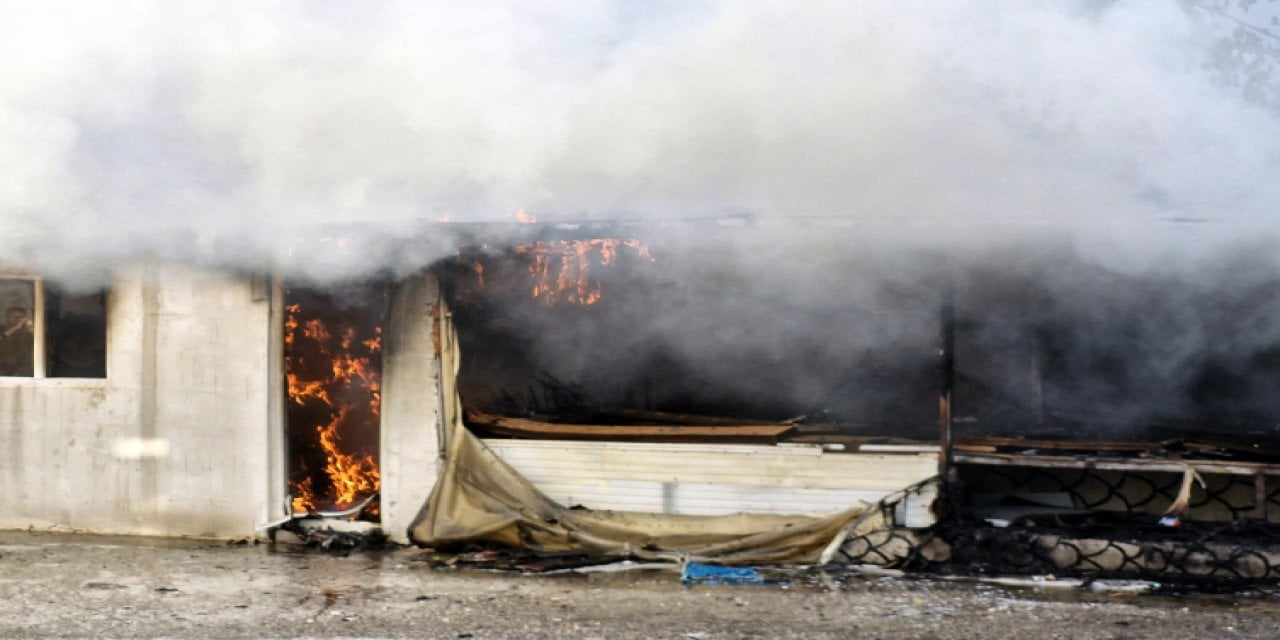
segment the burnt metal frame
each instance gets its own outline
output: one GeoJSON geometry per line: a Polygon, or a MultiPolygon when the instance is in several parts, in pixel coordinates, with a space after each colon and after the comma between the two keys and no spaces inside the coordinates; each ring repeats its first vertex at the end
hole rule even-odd
{"type": "Polygon", "coordinates": [[[955,378],[955,315],[954,290],[952,286],[946,285],[942,292],[940,315],[940,341],[939,352],[940,380],[938,404],[939,408],[938,424],[939,428],[939,473],[945,489],[952,483],[951,473],[953,436],[953,394],[955,378]]]}

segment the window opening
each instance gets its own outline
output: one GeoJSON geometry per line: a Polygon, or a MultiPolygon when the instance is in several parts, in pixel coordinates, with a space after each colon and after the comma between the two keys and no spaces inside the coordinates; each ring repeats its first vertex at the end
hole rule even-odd
{"type": "Polygon", "coordinates": [[[44,289],[44,301],[46,372],[48,377],[55,378],[75,377],[84,378],[106,378],[105,340],[106,330],[106,293],[99,291],[86,294],[67,292],[46,283],[44,289]]]}
{"type": "Polygon", "coordinates": [[[31,280],[2,280],[0,284],[0,305],[4,310],[5,316],[3,330],[0,330],[0,376],[21,377],[35,377],[35,335],[36,283],[31,280]]]}
{"type": "Polygon", "coordinates": [[[54,283],[33,277],[9,277],[0,279],[0,307],[4,313],[3,325],[0,329],[0,376],[35,378],[106,378],[106,293],[102,290],[83,292],[66,289],[54,283]]]}

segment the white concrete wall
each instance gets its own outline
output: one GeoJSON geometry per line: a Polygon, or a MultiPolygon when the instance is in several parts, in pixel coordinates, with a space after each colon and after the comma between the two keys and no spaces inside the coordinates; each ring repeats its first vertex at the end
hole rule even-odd
{"type": "Polygon", "coordinates": [[[0,378],[0,528],[64,528],[117,533],[235,537],[251,535],[255,527],[280,509],[268,504],[273,479],[269,457],[279,420],[269,415],[269,390],[280,383],[269,368],[273,323],[270,299],[246,277],[173,266],[150,266],[118,272],[108,299],[108,375],[106,380],[0,378]],[[137,441],[160,441],[168,451],[151,457],[129,458],[126,450],[137,441]]]}
{"type": "Polygon", "coordinates": [[[408,543],[408,526],[425,503],[435,483],[438,471],[440,407],[439,368],[434,317],[439,299],[438,283],[433,275],[425,274],[405,279],[393,287],[387,325],[384,335],[383,379],[380,468],[381,476],[381,518],[383,531],[394,541],[408,543]]]}

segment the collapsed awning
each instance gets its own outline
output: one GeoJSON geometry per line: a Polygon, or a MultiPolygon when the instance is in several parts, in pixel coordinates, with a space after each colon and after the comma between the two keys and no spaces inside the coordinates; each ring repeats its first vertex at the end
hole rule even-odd
{"type": "Polygon", "coordinates": [[[824,516],[741,514],[702,516],[594,510],[567,507],[552,500],[497,455],[466,428],[454,380],[458,362],[458,342],[448,313],[440,313],[440,352],[444,394],[445,456],[434,490],[410,529],[410,539],[421,546],[439,547],[469,542],[488,542],[541,552],[579,551],[592,554],[653,559],[710,561],[723,564],[805,563],[820,561],[826,550],[847,538],[885,527],[885,511],[861,505],[824,516]]]}
{"type": "Polygon", "coordinates": [[[883,527],[883,514],[859,519],[866,509],[863,505],[823,517],[752,514],[743,513],[721,516],[693,516],[629,512],[571,509],[552,501],[464,428],[456,428],[450,441],[444,469],[425,508],[410,528],[410,538],[417,544],[435,547],[466,542],[482,541],[544,552],[580,551],[600,555],[618,555],[649,559],[688,559],[726,564],[805,563],[817,561],[826,547],[850,524],[857,520],[854,535],[883,527]]]}

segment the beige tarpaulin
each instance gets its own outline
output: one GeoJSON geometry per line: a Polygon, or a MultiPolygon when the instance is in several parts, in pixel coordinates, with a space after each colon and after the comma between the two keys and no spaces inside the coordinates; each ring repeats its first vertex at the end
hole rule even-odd
{"type": "MultiPolygon", "coordinates": [[[[624,555],[649,559],[688,559],[731,564],[798,563],[816,562],[829,544],[839,536],[874,530],[885,525],[879,512],[860,519],[863,506],[822,517],[737,514],[722,516],[694,516],[570,509],[548,498],[466,429],[461,417],[461,404],[453,379],[445,382],[446,452],[440,475],[426,505],[410,527],[410,538],[419,545],[438,546],[471,541],[485,541],[546,552],[574,550],[603,555],[624,555]],[[856,531],[844,531],[857,518],[856,531]]],[[[450,378],[456,375],[458,356],[456,336],[447,312],[440,315],[442,376],[450,378]]]]}

